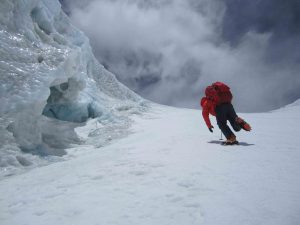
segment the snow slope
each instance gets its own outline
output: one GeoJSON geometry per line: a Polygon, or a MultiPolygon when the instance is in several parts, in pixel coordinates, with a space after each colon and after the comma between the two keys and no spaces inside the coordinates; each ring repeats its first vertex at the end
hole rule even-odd
{"type": "MultiPolygon", "coordinates": [[[[248,133],[241,131],[237,135],[241,143],[239,146],[221,146],[219,142],[220,134],[218,130],[211,134],[206,128],[201,115],[201,111],[196,110],[180,109],[154,105],[150,111],[142,115],[132,115],[135,123],[129,130],[133,133],[102,148],[95,148],[93,142],[69,150],[68,160],[32,170],[26,173],[8,177],[0,181],[0,217],[1,225],[51,225],[55,224],[68,225],[179,225],[300,225],[300,141],[299,137],[300,117],[300,106],[296,105],[272,113],[246,114],[241,115],[253,126],[253,132],[248,133]]],[[[83,137],[86,131],[82,128],[76,131],[83,137]]]]}

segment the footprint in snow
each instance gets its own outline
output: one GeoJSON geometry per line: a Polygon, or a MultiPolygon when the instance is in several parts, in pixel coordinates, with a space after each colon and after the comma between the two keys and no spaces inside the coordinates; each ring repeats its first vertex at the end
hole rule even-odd
{"type": "Polygon", "coordinates": [[[91,178],[93,180],[99,180],[103,179],[103,176],[102,175],[98,175],[91,178]]]}
{"type": "Polygon", "coordinates": [[[183,205],[187,208],[199,208],[202,206],[198,203],[190,203],[183,205]]]}
{"type": "Polygon", "coordinates": [[[137,176],[141,176],[146,175],[149,173],[145,171],[132,171],[130,172],[129,173],[129,174],[137,176]]]}
{"type": "Polygon", "coordinates": [[[184,188],[190,188],[194,186],[193,182],[189,181],[180,181],[182,182],[178,182],[177,185],[184,188]]]}
{"type": "Polygon", "coordinates": [[[42,216],[47,213],[45,212],[47,211],[40,211],[33,213],[37,216],[42,216]]]}
{"type": "Polygon", "coordinates": [[[174,203],[182,201],[184,199],[181,197],[175,197],[171,199],[170,198],[170,202],[174,203]]]}

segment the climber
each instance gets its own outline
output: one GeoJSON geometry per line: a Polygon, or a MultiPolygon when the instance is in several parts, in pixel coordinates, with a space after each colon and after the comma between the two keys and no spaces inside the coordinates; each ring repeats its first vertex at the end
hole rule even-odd
{"type": "Polygon", "coordinates": [[[246,131],[250,131],[251,127],[246,121],[239,117],[237,115],[231,102],[233,97],[229,87],[225,84],[221,82],[216,82],[206,88],[205,92],[205,96],[201,100],[202,114],[206,124],[210,132],[213,132],[213,127],[211,123],[209,118],[209,114],[216,116],[217,123],[222,132],[226,138],[226,141],[222,144],[227,145],[239,144],[235,135],[227,124],[227,119],[234,130],[237,132],[243,129],[246,131]]]}

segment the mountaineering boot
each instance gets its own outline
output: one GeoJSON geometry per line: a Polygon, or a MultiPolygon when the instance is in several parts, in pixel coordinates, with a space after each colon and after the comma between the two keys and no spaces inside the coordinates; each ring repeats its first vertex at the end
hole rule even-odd
{"type": "Polygon", "coordinates": [[[231,135],[226,141],[221,144],[226,145],[233,145],[238,144],[238,140],[237,142],[236,137],[235,135],[231,135]]]}
{"type": "Polygon", "coordinates": [[[237,116],[236,121],[241,127],[243,129],[246,131],[251,131],[251,127],[246,121],[239,117],[238,118],[237,116]]]}

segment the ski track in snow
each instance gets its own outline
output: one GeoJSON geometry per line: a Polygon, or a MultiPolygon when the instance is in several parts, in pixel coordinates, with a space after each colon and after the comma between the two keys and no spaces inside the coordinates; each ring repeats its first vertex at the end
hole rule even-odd
{"type": "MultiPolygon", "coordinates": [[[[81,225],[201,225],[300,225],[300,159],[298,129],[300,122],[299,106],[271,113],[249,114],[241,114],[252,126],[254,132],[247,133],[242,131],[237,134],[241,146],[223,146],[219,144],[220,133],[217,128],[213,134],[207,131],[199,110],[177,109],[155,105],[149,112],[131,117],[136,121],[130,129],[131,135],[115,141],[111,144],[100,148],[93,147],[93,143],[69,150],[69,160],[34,169],[25,173],[6,178],[0,181],[0,217],[1,225],[51,225],[55,224],[66,225],[72,224],[81,225]]],[[[211,118],[216,128],[215,119],[211,118]]]]}

